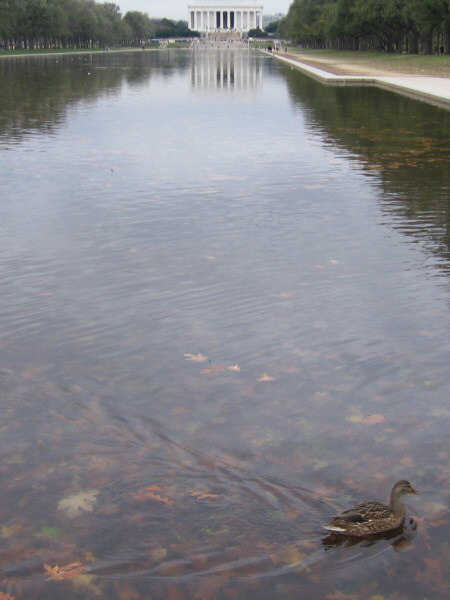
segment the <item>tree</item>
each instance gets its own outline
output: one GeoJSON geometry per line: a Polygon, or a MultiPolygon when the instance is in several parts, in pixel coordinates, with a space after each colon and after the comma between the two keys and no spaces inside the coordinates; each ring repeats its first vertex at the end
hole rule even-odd
{"type": "Polygon", "coordinates": [[[269,33],[270,34],[275,34],[275,33],[277,30],[280,20],[276,20],[271,22],[265,26],[265,32],[269,33]]]}
{"type": "MultiPolygon", "coordinates": [[[[416,24],[422,44],[422,53],[429,54],[433,52],[433,37],[442,30],[445,32],[450,26],[450,9],[448,0],[408,0],[407,5],[407,13],[416,24]]],[[[449,44],[447,39],[447,52],[450,52],[449,44]]]]}
{"type": "Polygon", "coordinates": [[[156,28],[147,15],[137,11],[130,11],[125,14],[124,19],[125,23],[128,24],[131,30],[133,42],[139,43],[152,37],[156,28]]]}
{"type": "Polygon", "coordinates": [[[10,41],[14,36],[15,31],[15,27],[16,13],[14,0],[0,0],[0,37],[4,41],[5,49],[9,49],[10,41]]]}
{"type": "Polygon", "coordinates": [[[388,51],[401,51],[430,53],[443,45],[445,53],[450,53],[450,0],[294,0],[289,9],[287,16],[279,22],[278,34],[292,40],[296,43],[312,47],[328,46],[349,49],[382,48],[388,51]]]}
{"type": "Polygon", "coordinates": [[[248,31],[248,37],[257,38],[265,38],[269,37],[268,33],[258,28],[255,28],[248,31]]]}

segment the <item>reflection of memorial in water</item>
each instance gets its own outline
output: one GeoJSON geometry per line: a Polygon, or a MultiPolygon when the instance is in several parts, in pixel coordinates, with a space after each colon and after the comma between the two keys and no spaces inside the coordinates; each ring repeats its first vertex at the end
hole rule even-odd
{"type": "Polygon", "coordinates": [[[196,53],[195,60],[191,61],[191,86],[197,90],[220,89],[230,92],[233,91],[244,91],[261,87],[262,83],[262,62],[250,60],[250,54],[244,51],[228,52],[219,51],[215,52],[196,53]]]}

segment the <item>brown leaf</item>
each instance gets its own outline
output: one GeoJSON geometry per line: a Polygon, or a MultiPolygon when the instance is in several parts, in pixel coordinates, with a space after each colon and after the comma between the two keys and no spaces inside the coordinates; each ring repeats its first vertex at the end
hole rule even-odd
{"type": "Polygon", "coordinates": [[[363,422],[368,425],[380,424],[386,421],[386,417],[384,415],[380,414],[372,414],[374,415],[369,415],[363,418],[363,422]]]}
{"type": "Polygon", "coordinates": [[[208,359],[200,353],[199,353],[195,355],[190,353],[185,353],[184,356],[185,356],[187,360],[189,360],[197,362],[204,362],[208,359]]]}
{"type": "Polygon", "coordinates": [[[442,568],[441,561],[437,558],[424,558],[423,560],[424,562],[431,571],[439,572],[442,568]]]}
{"type": "Polygon", "coordinates": [[[150,499],[169,505],[173,505],[173,500],[172,500],[165,496],[161,496],[158,492],[163,492],[162,488],[158,486],[145,486],[130,495],[136,500],[142,502],[150,499]]]}
{"type": "Polygon", "coordinates": [[[120,600],[136,600],[140,598],[140,594],[136,592],[129,582],[124,581],[120,582],[115,582],[115,590],[117,595],[120,600]]]}
{"type": "Polygon", "coordinates": [[[357,595],[351,594],[346,594],[339,591],[334,592],[336,593],[331,593],[326,596],[327,600],[360,600],[360,599],[357,595]]]}
{"type": "Polygon", "coordinates": [[[11,595],[8,593],[0,592],[0,600],[15,600],[15,596],[11,595]]]}
{"type": "Polygon", "coordinates": [[[84,570],[84,566],[79,562],[74,562],[62,567],[57,566],[52,567],[48,564],[44,564],[44,570],[48,576],[47,578],[48,580],[57,581],[69,580],[80,574],[84,570]]]}
{"type": "Polygon", "coordinates": [[[203,500],[216,499],[221,497],[219,495],[201,492],[200,491],[188,490],[188,493],[192,496],[198,500],[203,500]]]}

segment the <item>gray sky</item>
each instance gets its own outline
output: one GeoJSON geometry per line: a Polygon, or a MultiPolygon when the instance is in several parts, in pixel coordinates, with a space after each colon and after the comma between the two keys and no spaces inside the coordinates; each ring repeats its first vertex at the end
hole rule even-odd
{"type": "MultiPolygon", "coordinates": [[[[182,19],[187,21],[188,17],[187,12],[187,4],[195,4],[195,0],[115,0],[115,3],[120,7],[122,15],[131,10],[135,10],[140,12],[147,13],[149,17],[165,17],[176,20],[182,19]]],[[[292,0],[262,0],[263,10],[263,14],[274,14],[280,12],[287,13],[292,0]]]]}

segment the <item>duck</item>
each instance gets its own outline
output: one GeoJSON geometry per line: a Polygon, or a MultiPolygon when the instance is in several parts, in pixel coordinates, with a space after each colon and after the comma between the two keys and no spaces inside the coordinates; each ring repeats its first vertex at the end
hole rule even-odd
{"type": "Polygon", "coordinates": [[[322,526],[329,531],[348,536],[364,537],[389,532],[399,528],[403,523],[405,519],[405,508],[401,498],[407,494],[412,494],[417,495],[418,493],[407,480],[403,479],[396,482],[391,490],[389,506],[376,501],[368,501],[359,503],[344,511],[333,518],[329,524],[322,526]]]}

